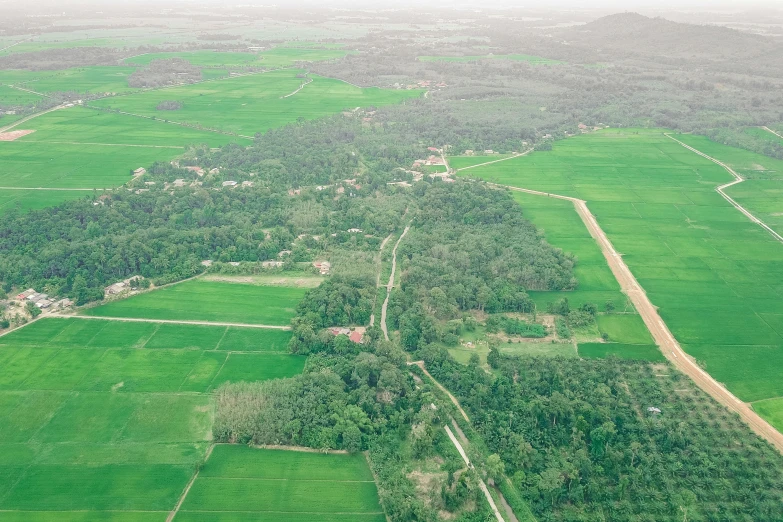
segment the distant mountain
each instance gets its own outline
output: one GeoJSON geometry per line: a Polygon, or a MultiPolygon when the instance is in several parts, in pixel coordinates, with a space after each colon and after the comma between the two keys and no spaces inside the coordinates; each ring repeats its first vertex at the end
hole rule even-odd
{"type": "Polygon", "coordinates": [[[672,59],[696,59],[705,60],[709,62],[757,58],[783,50],[783,45],[768,37],[712,25],[698,25],[674,22],[661,18],[651,18],[636,13],[628,12],[603,17],[581,26],[572,27],[560,32],[559,36],[571,45],[591,48],[602,54],[618,57],[627,56],[645,56],[668,61],[672,59]]]}

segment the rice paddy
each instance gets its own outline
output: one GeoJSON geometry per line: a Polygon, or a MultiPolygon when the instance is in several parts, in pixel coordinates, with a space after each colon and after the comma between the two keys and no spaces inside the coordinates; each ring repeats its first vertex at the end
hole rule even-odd
{"type": "MultiPolygon", "coordinates": [[[[688,150],[655,130],[613,129],[556,142],[552,150],[465,171],[464,175],[506,184],[584,199],[609,237],[684,349],[702,363],[707,371],[745,402],[783,396],[783,383],[777,370],[783,363],[783,288],[778,282],[783,274],[783,246],[726,202],[713,188],[733,179],[723,168],[688,150]]],[[[551,233],[576,230],[563,213],[550,213],[548,222],[537,219],[536,214],[545,215],[533,205],[527,211],[529,219],[542,226],[549,242],[571,252],[574,248],[551,233]]],[[[729,163],[745,156],[744,150],[725,158],[705,141],[690,136],[682,140],[729,163]]],[[[582,282],[574,295],[606,283],[602,277],[595,277],[577,264],[577,278],[582,282]]],[[[547,206],[552,198],[523,195],[526,209],[536,197],[547,206]]],[[[635,337],[640,333],[625,326],[616,331],[635,337]]],[[[547,298],[534,294],[537,303],[547,298]]],[[[598,295],[590,299],[600,305],[598,295]]]]}
{"type": "Polygon", "coordinates": [[[419,96],[421,91],[355,87],[339,80],[310,75],[313,81],[294,94],[306,80],[301,76],[305,70],[287,69],[260,74],[254,74],[202,83],[143,92],[120,97],[102,99],[91,103],[94,107],[107,108],[149,117],[161,117],[156,107],[161,101],[176,100],[183,104],[183,108],[166,117],[172,120],[226,132],[250,136],[296,121],[300,118],[313,119],[357,107],[378,106],[398,103],[408,98],[419,96]]]}
{"type": "Polygon", "coordinates": [[[0,508],[3,520],[164,520],[205,455],[211,439],[213,409],[210,391],[225,381],[258,380],[295,375],[303,370],[304,358],[285,353],[288,332],[239,328],[160,324],[72,318],[49,318],[40,320],[0,338],[0,421],[4,428],[4,442],[0,446],[0,508]]]}
{"type": "Polygon", "coordinates": [[[306,293],[306,288],[293,287],[249,285],[225,282],[192,280],[85,310],[84,315],[107,317],[136,318],[172,320],[220,322],[286,326],[294,315],[296,306],[306,293]]]}
{"type": "Polygon", "coordinates": [[[252,448],[245,446],[217,445],[195,481],[176,517],[175,521],[265,521],[296,522],[309,520],[351,522],[382,522],[386,520],[379,503],[377,489],[363,454],[327,454],[252,448]]]}

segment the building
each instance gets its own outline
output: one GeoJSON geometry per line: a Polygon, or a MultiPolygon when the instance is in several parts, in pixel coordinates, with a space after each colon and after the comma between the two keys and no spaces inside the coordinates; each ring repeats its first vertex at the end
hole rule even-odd
{"type": "Polygon", "coordinates": [[[348,233],[362,233],[362,230],[358,228],[352,228],[347,230],[348,233]]]}
{"type": "Polygon", "coordinates": [[[328,275],[330,271],[331,267],[331,265],[329,261],[315,261],[314,263],[313,261],[313,266],[318,269],[321,275],[328,275]]]}
{"type": "Polygon", "coordinates": [[[136,176],[141,176],[147,173],[146,169],[142,167],[139,167],[133,171],[133,175],[136,176]]]}
{"type": "Polygon", "coordinates": [[[205,172],[203,168],[196,166],[186,166],[185,169],[195,173],[199,176],[204,176],[205,172]]]}
{"type": "Polygon", "coordinates": [[[356,330],[349,335],[349,339],[353,342],[358,344],[362,344],[363,342],[363,333],[356,330]]]}
{"type": "Polygon", "coordinates": [[[266,261],[262,262],[262,267],[267,268],[277,268],[282,267],[284,263],[282,261],[278,261],[270,260],[271,261],[266,261]]]}
{"type": "Polygon", "coordinates": [[[229,180],[231,181],[224,181],[222,184],[223,187],[233,187],[237,185],[238,183],[237,181],[233,181],[229,180]]]}

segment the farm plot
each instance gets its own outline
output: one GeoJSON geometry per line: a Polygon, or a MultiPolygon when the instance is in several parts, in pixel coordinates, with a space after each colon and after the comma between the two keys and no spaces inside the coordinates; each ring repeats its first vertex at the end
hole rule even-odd
{"type": "MultiPolygon", "coordinates": [[[[115,187],[129,181],[132,170],[141,166],[148,166],[154,162],[170,160],[183,153],[186,145],[207,143],[211,146],[219,146],[232,141],[248,141],[238,138],[145,119],[93,110],[81,107],[73,107],[47,113],[24,123],[22,129],[36,131],[9,142],[0,142],[0,161],[3,165],[0,175],[0,187],[39,188],[77,188],[82,189],[115,187]]],[[[0,198],[7,195],[0,192],[0,198]]],[[[6,197],[16,197],[14,193],[6,197]]]]}
{"type": "Polygon", "coordinates": [[[139,89],[129,87],[127,81],[128,76],[135,71],[136,67],[106,66],[94,66],[65,69],[57,71],[24,71],[20,70],[6,71],[0,71],[0,83],[10,84],[43,93],[58,92],[69,92],[109,94],[132,92],[139,89]]]}
{"type": "Polygon", "coordinates": [[[509,154],[485,154],[487,155],[463,156],[451,156],[447,158],[450,167],[454,169],[462,169],[494,161],[506,159],[512,156],[509,154]]]}
{"type": "Polygon", "coordinates": [[[37,94],[30,92],[6,86],[7,85],[0,85],[0,104],[7,105],[21,105],[34,104],[42,100],[44,98],[37,94]]]}
{"type": "Polygon", "coordinates": [[[154,291],[149,292],[87,310],[83,314],[104,317],[116,317],[237,323],[286,326],[294,315],[296,306],[306,293],[306,288],[275,286],[264,286],[212,281],[192,280],[154,291]]]}
{"type": "Polygon", "coordinates": [[[204,457],[211,438],[213,408],[210,390],[226,381],[288,377],[301,372],[305,359],[284,353],[283,337],[277,332],[255,329],[191,326],[70,318],[44,318],[0,338],[0,422],[5,432],[0,448],[0,509],[3,520],[139,521],[164,520],[204,457]],[[232,365],[234,356],[242,359],[232,365]]]}
{"type": "Polygon", "coordinates": [[[335,522],[382,522],[386,520],[380,505],[376,486],[363,454],[328,454],[251,448],[246,446],[218,445],[200,472],[175,519],[179,522],[206,521],[302,522],[308,520],[335,522]]]}
{"type": "Polygon", "coordinates": [[[194,65],[204,67],[245,67],[250,66],[270,68],[278,68],[291,66],[300,61],[323,61],[341,58],[347,55],[348,51],[337,49],[322,49],[291,47],[278,47],[259,53],[249,52],[218,52],[209,50],[178,52],[149,53],[126,59],[124,63],[131,65],[148,65],[152,60],[159,59],[180,58],[186,60],[194,65]]]}
{"type": "MultiPolygon", "coordinates": [[[[726,202],[713,188],[732,179],[724,169],[669,140],[660,131],[636,129],[620,130],[613,129],[558,142],[554,149],[468,171],[464,174],[501,183],[585,199],[598,221],[683,347],[705,365],[705,369],[746,402],[783,395],[783,382],[775,369],[783,365],[783,287],[779,284],[783,271],[783,246],[726,202]]],[[[572,250],[552,239],[554,245],[572,250]]]]}
{"type": "Polygon", "coordinates": [[[227,132],[250,135],[293,122],[299,118],[312,119],[337,113],[347,108],[387,105],[420,95],[420,91],[404,91],[374,88],[358,88],[341,81],[312,75],[312,81],[294,96],[285,97],[298,89],[305,80],[301,76],[305,71],[288,69],[261,74],[255,74],[160,90],[143,92],[120,97],[104,99],[92,102],[92,106],[115,109],[139,115],[161,117],[156,107],[161,101],[176,100],[183,104],[183,108],[167,116],[173,121],[184,122],[227,132]]]}

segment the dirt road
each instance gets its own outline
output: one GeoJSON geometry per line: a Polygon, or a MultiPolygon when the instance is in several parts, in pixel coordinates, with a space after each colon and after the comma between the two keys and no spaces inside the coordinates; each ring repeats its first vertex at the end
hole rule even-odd
{"type": "Polygon", "coordinates": [[[515,187],[501,186],[510,190],[571,201],[574,205],[577,212],[592,236],[599,245],[613,273],[620,284],[622,290],[631,300],[666,358],[675,366],[688,376],[703,390],[717,401],[738,414],[753,431],[783,453],[783,435],[762,418],[747,404],[741,401],[696,364],[683,350],[659,315],[657,310],[611,243],[588,208],[585,200],[515,187]]]}
{"type": "Polygon", "coordinates": [[[143,322],[154,323],[177,324],[194,325],[219,326],[266,329],[291,330],[290,326],[267,325],[225,322],[200,321],[194,320],[174,320],[118,317],[107,317],[83,315],[70,315],[66,314],[50,313],[45,316],[47,317],[70,318],[75,319],[117,321],[128,322],[143,322]]]}
{"type": "Polygon", "coordinates": [[[392,288],[393,290],[396,268],[396,255],[398,246],[411,227],[410,223],[404,230],[400,237],[395,244],[392,254],[392,268],[390,277],[386,286],[387,290],[387,294],[382,306],[381,315],[381,320],[380,325],[386,340],[389,340],[388,331],[386,321],[388,304],[392,288]]]}
{"type": "Polygon", "coordinates": [[[426,369],[424,361],[415,361],[406,363],[410,366],[414,365],[418,366],[431,380],[440,390],[446,394],[459,411],[464,419],[468,422],[471,422],[468,416],[461,406],[456,397],[452,394],[429,373],[426,369]]]}
{"type": "MultiPolygon", "coordinates": [[[[383,240],[379,248],[377,260],[378,266],[378,272],[376,278],[376,288],[380,286],[380,278],[383,266],[382,261],[382,257],[383,251],[385,247],[389,240],[393,237],[394,233],[391,233],[383,240]]],[[[370,319],[370,326],[374,326],[375,322],[375,313],[373,312],[370,319]]]]}
{"type": "Polygon", "coordinates": [[[783,139],[783,135],[782,135],[766,126],[762,126],[762,130],[763,129],[783,139]]]}

